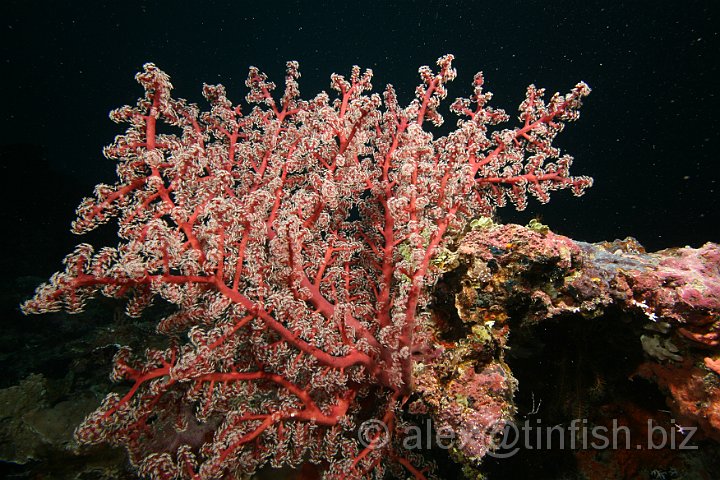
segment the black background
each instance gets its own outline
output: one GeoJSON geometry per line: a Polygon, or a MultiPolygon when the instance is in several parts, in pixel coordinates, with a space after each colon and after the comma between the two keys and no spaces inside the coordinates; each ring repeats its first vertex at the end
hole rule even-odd
{"type": "MultiPolygon", "coordinates": [[[[224,83],[236,102],[245,95],[244,83],[248,65],[256,65],[281,84],[286,60],[301,62],[301,92],[306,99],[328,88],[331,72],[347,73],[353,64],[373,68],[375,89],[393,82],[403,101],[411,100],[419,65],[433,64],[440,55],[453,52],[460,77],[451,85],[450,98],[469,95],[472,76],[479,69],[485,73],[487,89],[494,93],[493,105],[514,113],[529,83],[564,93],[582,79],[593,88],[580,120],[562,133],[558,145],[576,158],[572,173],[593,175],[596,185],[578,200],[566,192],[556,193],[548,206],[533,204],[520,215],[505,209],[498,212],[502,220],[524,222],[538,214],[553,230],[579,240],[594,241],[634,236],[650,250],[720,240],[718,188],[718,103],[719,18],[710,1],[658,2],[531,1],[319,2],[306,1],[222,2],[22,2],[5,0],[2,7],[1,76],[0,180],[2,184],[3,270],[5,279],[28,275],[42,277],[58,269],[60,260],[78,240],[67,231],[76,205],[98,182],[114,182],[114,164],[101,156],[101,148],[123,129],[107,119],[108,110],[135,101],[142,91],[132,78],[145,62],[152,61],[171,75],[177,96],[201,103],[201,83],[224,83]]],[[[448,113],[446,125],[455,124],[448,113]]]]}

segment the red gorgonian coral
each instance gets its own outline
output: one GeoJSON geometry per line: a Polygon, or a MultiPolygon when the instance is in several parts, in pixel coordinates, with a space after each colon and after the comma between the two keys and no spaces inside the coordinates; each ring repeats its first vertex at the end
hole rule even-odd
{"type": "Polygon", "coordinates": [[[158,298],[175,308],[156,328],[168,337],[167,349],[149,349],[143,357],[121,347],[115,358],[113,378],[132,382],[126,395],[110,394],[76,431],[79,442],[123,445],[140,474],[152,478],[232,478],[265,465],[294,466],[308,461],[320,465],[326,478],[381,478],[387,468],[423,479],[431,470],[417,453],[402,449],[403,405],[413,392],[413,366],[420,361],[430,361],[440,348],[427,307],[429,289],[441,273],[434,259],[475,216],[490,215],[509,198],[519,210],[526,206],[527,193],[546,203],[550,190],[569,188],[579,196],[592,179],[568,176],[572,159],[551,145],[567,121],[575,120],[589,88],[581,82],[569,93],[543,101],[543,90],[530,86],[520,107],[519,128],[487,130],[509,118],[506,112],[489,107],[481,73],[475,76],[472,97],[455,100],[450,109],[462,117],[452,134],[435,139],[424,125],[443,123],[437,109],[455,72],[451,54],[438,59],[439,73],[422,66],[415,100],[401,108],[391,85],[382,96],[370,93],[372,71],[354,67],[349,78],[332,75],[333,98],[324,91],[309,101],[298,98],[298,63],[288,62],[283,97],[273,97],[274,84],[255,68],[250,68],[246,111],[228,101],[224,87],[205,85],[202,92],[212,108],[202,113],[197,105],[172,97],[169,77],[151,63],[136,78],[146,91],[137,104],[112,111],[111,119],[130,125],[103,153],[117,162],[118,183],[96,186],[95,196],[82,202],[72,230],[80,235],[117,216],[119,245],[97,250],[84,243],[65,259],[66,271],[57,273],[23,307],[27,314],[65,309],[76,313],[96,294],[127,299],[127,313],[135,317],[158,298]],[[357,438],[358,424],[367,419],[379,419],[389,428],[389,439],[373,435],[363,444],[357,438]]]}

